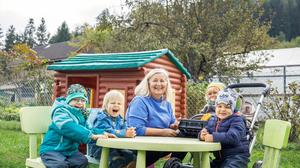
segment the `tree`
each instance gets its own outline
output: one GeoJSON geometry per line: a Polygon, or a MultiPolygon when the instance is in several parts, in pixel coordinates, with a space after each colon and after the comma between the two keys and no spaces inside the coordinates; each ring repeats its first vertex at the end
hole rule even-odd
{"type": "Polygon", "coordinates": [[[241,74],[244,71],[249,71],[257,69],[257,64],[264,61],[265,57],[260,57],[251,62],[247,62],[247,53],[251,51],[264,48],[270,41],[268,34],[269,27],[268,23],[261,22],[261,17],[263,12],[263,8],[260,2],[228,0],[224,1],[198,0],[162,0],[154,1],[144,0],[140,1],[130,0],[127,3],[131,10],[129,17],[124,21],[123,25],[125,25],[117,36],[119,42],[116,45],[128,46],[131,50],[145,50],[161,48],[168,48],[172,50],[184,64],[192,75],[193,80],[204,80],[208,81],[215,76],[229,76],[241,74]]]}
{"type": "Polygon", "coordinates": [[[2,28],[0,26],[0,50],[3,45],[2,40],[1,40],[3,36],[2,28]]]}
{"type": "Polygon", "coordinates": [[[8,51],[0,51],[0,80],[8,81],[9,80],[16,81],[20,81],[26,79],[27,81],[29,77],[34,77],[43,75],[46,76],[48,75],[44,73],[41,73],[41,69],[46,65],[47,61],[47,60],[39,58],[35,51],[31,50],[29,46],[26,44],[16,44],[8,51]]]}
{"type": "Polygon", "coordinates": [[[15,27],[12,25],[11,25],[8,30],[6,34],[5,45],[5,51],[7,51],[11,50],[13,46],[16,42],[16,38],[15,27]]]}
{"type": "Polygon", "coordinates": [[[284,39],[289,41],[294,38],[300,35],[300,5],[299,1],[291,0],[266,0],[264,4],[265,11],[264,18],[272,21],[271,28],[269,32],[269,33],[273,38],[281,34],[279,33],[283,33],[286,38],[287,39],[284,39]]]}
{"type": "Polygon", "coordinates": [[[25,43],[31,48],[35,46],[36,44],[35,37],[34,37],[36,29],[34,25],[34,19],[32,18],[30,18],[28,23],[25,28],[25,30],[23,36],[23,43],[25,43]]]}
{"type": "Polygon", "coordinates": [[[107,9],[103,10],[96,18],[96,25],[97,29],[101,29],[103,30],[108,29],[112,29],[113,27],[113,25],[116,20],[115,16],[110,14],[109,10],[107,9]]]}
{"type": "Polygon", "coordinates": [[[69,41],[71,38],[71,32],[70,34],[69,29],[67,23],[64,21],[62,24],[57,30],[56,34],[52,37],[51,38],[49,42],[50,44],[51,42],[51,44],[60,42],[69,41]]]}
{"type": "Polygon", "coordinates": [[[37,42],[37,46],[45,46],[49,43],[48,42],[50,35],[51,34],[47,33],[47,27],[46,29],[45,19],[43,18],[41,19],[41,23],[38,27],[36,32],[37,42]]]}
{"type": "Polygon", "coordinates": [[[0,80],[2,81],[6,80],[12,75],[13,71],[11,67],[12,59],[13,61],[13,56],[11,56],[8,52],[3,50],[4,51],[0,50],[0,80]]]}
{"type": "Polygon", "coordinates": [[[111,52],[119,52],[149,50],[164,48],[169,48],[181,61],[191,74],[194,81],[202,80],[209,81],[216,76],[226,81],[231,76],[236,76],[244,72],[256,70],[259,64],[267,60],[266,56],[262,55],[255,59],[249,60],[247,53],[254,50],[263,49],[272,42],[268,34],[270,26],[270,22],[262,22],[263,7],[261,1],[244,1],[228,0],[224,1],[198,0],[150,0],[129,0],[125,2],[129,8],[129,14],[110,19],[109,14],[106,10],[99,15],[96,29],[90,31],[80,38],[83,46],[87,46],[94,51],[111,52]]]}
{"type": "Polygon", "coordinates": [[[105,9],[98,15],[96,19],[97,21],[95,28],[92,27],[87,25],[82,25],[80,31],[81,31],[80,35],[76,37],[76,43],[72,43],[72,45],[80,47],[82,51],[87,52],[91,51],[98,52],[112,52],[117,51],[117,48],[115,48],[113,37],[113,29],[116,23],[116,19],[114,15],[111,15],[107,9],[105,9]]]}
{"type": "Polygon", "coordinates": [[[87,28],[88,29],[92,27],[87,23],[85,23],[79,26],[76,26],[74,32],[72,32],[72,37],[76,37],[75,38],[79,36],[83,35],[83,34],[87,28]]]}

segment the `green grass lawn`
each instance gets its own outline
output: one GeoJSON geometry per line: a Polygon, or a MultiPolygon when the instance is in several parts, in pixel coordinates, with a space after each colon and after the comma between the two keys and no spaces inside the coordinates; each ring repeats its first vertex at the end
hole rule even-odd
{"type": "MultiPolygon", "coordinates": [[[[25,162],[25,158],[28,157],[28,136],[20,131],[16,123],[12,123],[9,127],[3,127],[3,123],[0,121],[0,136],[0,168],[24,168],[25,162]]],[[[281,158],[281,163],[280,168],[300,168],[300,144],[294,143],[289,143],[288,148],[283,150],[281,158]]],[[[248,167],[252,167],[252,165],[255,161],[263,158],[263,150],[260,144],[257,144],[251,156],[251,162],[248,167]]],[[[163,167],[164,161],[159,161],[156,163],[156,167],[158,168],[163,167]]],[[[92,167],[97,167],[96,165],[92,167]]],[[[7,125],[7,123],[4,124],[7,125]]]]}
{"type": "Polygon", "coordinates": [[[25,160],[29,153],[28,148],[28,137],[23,133],[19,131],[13,130],[5,130],[1,128],[0,131],[0,137],[1,135],[0,142],[0,167],[3,168],[24,168],[25,166],[25,160]]]}

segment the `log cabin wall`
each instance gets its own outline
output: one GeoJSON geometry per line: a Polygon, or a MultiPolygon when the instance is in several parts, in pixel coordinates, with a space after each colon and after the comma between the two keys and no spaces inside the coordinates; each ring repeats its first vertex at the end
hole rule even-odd
{"type": "Polygon", "coordinates": [[[98,101],[98,107],[102,107],[102,104],[104,96],[108,91],[114,89],[118,90],[122,90],[124,91],[125,101],[125,108],[126,110],[129,102],[130,104],[130,102],[134,96],[134,90],[137,84],[138,83],[143,79],[144,75],[143,71],[138,70],[135,70],[131,71],[111,71],[101,72],[99,75],[98,94],[99,92],[98,101]]]}
{"type": "Polygon", "coordinates": [[[54,88],[53,100],[58,97],[65,95],[67,90],[66,91],[67,86],[66,75],[65,73],[56,72],[54,75],[54,85],[53,90],[54,88]]]}

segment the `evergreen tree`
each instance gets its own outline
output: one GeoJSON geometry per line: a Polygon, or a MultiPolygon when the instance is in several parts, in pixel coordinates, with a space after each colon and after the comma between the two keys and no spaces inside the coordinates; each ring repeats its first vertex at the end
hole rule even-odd
{"type": "Polygon", "coordinates": [[[300,35],[300,1],[298,0],[266,0],[264,4],[265,13],[264,14],[264,19],[272,21],[271,28],[269,32],[270,36],[275,37],[284,35],[285,36],[285,40],[290,40],[300,35]]]}
{"type": "Polygon", "coordinates": [[[6,34],[5,45],[5,50],[7,51],[11,50],[13,46],[16,42],[16,38],[15,27],[12,25],[11,25],[8,30],[6,34]]]}
{"type": "Polygon", "coordinates": [[[0,50],[3,45],[2,40],[1,40],[3,36],[2,28],[0,26],[0,50]]]}
{"type": "Polygon", "coordinates": [[[71,34],[68,27],[67,23],[64,21],[62,24],[57,30],[56,34],[50,39],[49,43],[51,44],[60,42],[69,41],[71,38],[71,34]]]}
{"type": "Polygon", "coordinates": [[[30,48],[34,47],[36,43],[34,36],[36,29],[34,25],[34,19],[32,18],[30,18],[28,23],[25,28],[25,30],[23,36],[23,42],[27,44],[30,48]]]}
{"type": "Polygon", "coordinates": [[[41,19],[41,23],[37,28],[36,36],[37,38],[37,45],[40,46],[46,46],[48,44],[48,40],[50,35],[51,34],[47,33],[47,27],[46,29],[45,19],[43,18],[41,19]]]}
{"type": "Polygon", "coordinates": [[[47,33],[47,27],[46,29],[45,19],[43,18],[41,19],[41,23],[38,27],[36,33],[37,41],[37,45],[40,46],[46,46],[48,43],[49,38],[50,34],[51,33],[47,33]]]}
{"type": "Polygon", "coordinates": [[[21,44],[24,43],[24,35],[22,34],[18,35],[20,34],[16,34],[16,39],[15,43],[17,44],[21,44]]]}

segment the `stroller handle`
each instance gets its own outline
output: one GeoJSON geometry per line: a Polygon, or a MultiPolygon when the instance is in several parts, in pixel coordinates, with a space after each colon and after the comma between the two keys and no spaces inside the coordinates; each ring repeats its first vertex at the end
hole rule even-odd
{"type": "Polygon", "coordinates": [[[262,92],[262,93],[264,96],[268,95],[270,91],[270,87],[264,83],[239,83],[237,84],[231,84],[226,87],[227,88],[233,89],[234,88],[246,88],[261,87],[265,89],[262,92]]]}

